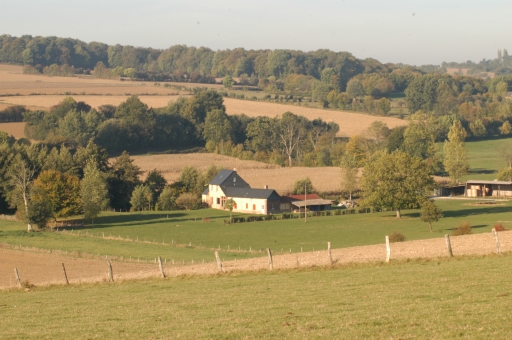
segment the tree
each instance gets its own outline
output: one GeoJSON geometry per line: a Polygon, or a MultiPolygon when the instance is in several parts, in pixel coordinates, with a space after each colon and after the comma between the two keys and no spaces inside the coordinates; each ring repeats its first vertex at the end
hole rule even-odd
{"type": "Polygon", "coordinates": [[[230,211],[230,223],[232,220],[232,212],[236,204],[236,203],[232,198],[228,198],[230,199],[226,200],[225,205],[224,207],[230,211]]]}
{"type": "Polygon", "coordinates": [[[186,191],[189,192],[193,190],[196,186],[200,178],[200,176],[199,172],[195,167],[191,166],[189,167],[185,167],[182,171],[179,178],[179,182],[181,182],[184,186],[186,191]]]}
{"type": "Polygon", "coordinates": [[[98,216],[102,210],[108,206],[108,190],[107,183],[103,175],[98,169],[98,165],[92,157],[87,163],[84,169],[84,177],[80,183],[80,194],[84,216],[87,220],[89,217],[92,221],[92,225],[94,226],[94,218],[98,216]]]}
{"type": "Polygon", "coordinates": [[[467,134],[460,122],[461,121],[455,120],[448,134],[448,140],[445,140],[444,145],[444,166],[451,179],[452,183],[456,183],[462,177],[468,173],[469,167],[466,150],[464,143],[464,139],[466,138],[467,134]]]}
{"type": "Polygon", "coordinates": [[[497,174],[497,179],[500,181],[512,181],[512,168],[503,168],[499,170],[497,174]]]}
{"type": "Polygon", "coordinates": [[[401,209],[414,207],[420,205],[426,198],[429,192],[434,189],[435,183],[429,171],[422,160],[416,157],[412,157],[401,151],[396,151],[392,153],[382,152],[365,166],[361,182],[361,187],[363,194],[363,204],[367,206],[386,208],[393,208],[397,214],[397,218],[401,217],[401,209]]]}
{"type": "Polygon", "coordinates": [[[77,176],[70,175],[54,170],[44,170],[33,183],[33,188],[34,192],[31,195],[33,200],[40,201],[49,201],[53,217],[66,217],[80,214],[81,212],[82,205],[80,197],[80,182],[77,176]]]}
{"type": "Polygon", "coordinates": [[[182,193],[176,200],[176,205],[183,209],[187,210],[191,210],[192,209],[197,205],[198,201],[198,199],[196,195],[192,193],[182,193]]]}
{"type": "Polygon", "coordinates": [[[442,211],[443,210],[436,206],[434,201],[432,200],[427,200],[422,204],[421,211],[421,215],[420,217],[423,222],[429,223],[430,229],[431,234],[432,232],[432,222],[436,222],[441,218],[443,217],[442,211]]]}
{"type": "Polygon", "coordinates": [[[166,187],[167,183],[166,179],[164,178],[159,170],[155,169],[152,169],[148,174],[144,182],[144,184],[148,186],[151,190],[153,194],[153,198],[152,201],[155,202],[158,198],[164,189],[166,187]]]}
{"type": "Polygon", "coordinates": [[[358,179],[357,175],[358,171],[358,165],[357,160],[352,157],[346,155],[342,158],[341,165],[341,177],[342,179],[341,184],[342,190],[349,194],[349,200],[352,200],[352,194],[358,187],[358,179]]]}
{"type": "Polygon", "coordinates": [[[129,154],[125,150],[115,161],[112,167],[112,173],[108,179],[109,183],[109,196],[112,207],[116,209],[116,208],[128,210],[130,202],[129,203],[131,195],[134,189],[140,182],[138,177],[141,173],[140,169],[137,165],[133,164],[134,160],[130,158],[129,154]]]}
{"type": "Polygon", "coordinates": [[[176,196],[174,191],[171,187],[167,186],[166,186],[160,194],[157,204],[158,204],[158,210],[165,211],[173,210],[176,206],[176,196]]]}
{"type": "Polygon", "coordinates": [[[144,185],[139,185],[134,188],[130,202],[132,211],[141,211],[147,206],[149,211],[151,208],[152,198],[153,196],[151,190],[148,186],[144,185]]]}
{"type": "Polygon", "coordinates": [[[204,125],[203,136],[208,145],[212,145],[213,149],[208,151],[213,151],[218,144],[222,142],[232,141],[232,137],[233,133],[232,127],[227,115],[224,111],[216,109],[207,113],[204,125]]]}
{"type": "Polygon", "coordinates": [[[311,194],[316,192],[309,177],[304,178],[296,181],[294,184],[293,194],[304,194],[306,188],[306,192],[311,194]]]}
{"type": "Polygon", "coordinates": [[[9,182],[10,185],[13,189],[11,195],[11,205],[19,209],[21,203],[23,205],[27,223],[27,231],[32,233],[33,229],[30,218],[31,215],[29,209],[29,192],[32,185],[35,173],[35,169],[28,166],[24,161],[19,158],[16,164],[12,166],[8,172],[9,182]]]}
{"type": "Polygon", "coordinates": [[[487,131],[485,126],[481,120],[479,119],[478,119],[473,122],[470,123],[470,129],[473,136],[478,137],[483,137],[487,135],[487,131]]]}
{"type": "Polygon", "coordinates": [[[366,94],[360,80],[356,79],[350,79],[352,80],[348,81],[346,91],[347,95],[351,98],[355,98],[362,97],[366,94]]]}
{"type": "Polygon", "coordinates": [[[276,120],[273,125],[277,142],[282,148],[285,154],[288,156],[289,166],[292,167],[292,157],[306,137],[307,137],[308,123],[307,119],[301,116],[297,116],[290,112],[285,112],[281,118],[276,120]]]}
{"type": "Polygon", "coordinates": [[[505,121],[499,129],[501,134],[504,135],[510,135],[512,132],[512,127],[509,121],[507,121],[509,120],[505,121]]]}
{"type": "Polygon", "coordinates": [[[231,89],[235,82],[233,78],[229,75],[226,75],[223,80],[223,84],[225,88],[231,89]]]}

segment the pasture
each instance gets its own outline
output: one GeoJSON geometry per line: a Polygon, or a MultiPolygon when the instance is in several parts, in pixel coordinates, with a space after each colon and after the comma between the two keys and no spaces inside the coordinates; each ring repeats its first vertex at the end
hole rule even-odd
{"type": "Polygon", "coordinates": [[[494,206],[484,205],[475,205],[473,200],[448,200],[437,200],[437,204],[444,210],[444,218],[433,225],[434,232],[430,233],[427,224],[419,220],[419,210],[404,210],[402,219],[398,220],[393,212],[320,217],[310,217],[306,223],[301,219],[276,220],[235,224],[224,224],[224,220],[229,219],[229,212],[210,209],[190,211],[125,213],[105,213],[96,219],[95,225],[75,229],[72,234],[69,227],[65,233],[42,232],[26,233],[24,223],[0,220],[0,243],[20,246],[28,248],[53,249],[63,252],[78,252],[100,257],[106,255],[110,256],[154,259],[159,256],[163,258],[198,262],[212,258],[212,251],[220,249],[227,260],[236,258],[240,259],[261,256],[260,249],[271,248],[277,251],[297,253],[321,249],[325,249],[327,241],[332,242],[333,248],[343,248],[384,243],[385,236],[397,231],[403,233],[407,240],[421,240],[441,237],[452,232],[461,221],[470,221],[475,234],[488,233],[496,223],[501,223],[508,229],[512,229],[510,217],[512,206],[509,202],[503,202],[494,206]],[[210,219],[206,222],[202,222],[205,217],[210,219]],[[177,242],[180,246],[171,246],[177,242]]]}
{"type": "Polygon", "coordinates": [[[501,256],[463,257],[453,260],[441,259],[369,264],[327,268],[311,268],[269,272],[238,273],[201,277],[177,277],[124,282],[120,284],[88,284],[5,291],[0,291],[0,314],[2,318],[1,338],[68,339],[72,332],[74,338],[212,338],[291,338],[438,339],[459,338],[482,339],[506,339],[512,330],[509,313],[512,303],[510,296],[512,285],[506,274],[512,264],[511,254],[501,256]]]}

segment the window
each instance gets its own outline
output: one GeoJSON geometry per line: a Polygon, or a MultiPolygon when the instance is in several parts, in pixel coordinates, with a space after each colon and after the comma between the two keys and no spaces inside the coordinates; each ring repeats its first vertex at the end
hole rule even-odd
{"type": "Polygon", "coordinates": [[[220,198],[217,198],[217,205],[221,204],[220,203],[220,198]]]}
{"type": "Polygon", "coordinates": [[[257,205],[253,204],[253,209],[251,210],[256,210],[256,206],[257,205]]]}
{"type": "Polygon", "coordinates": [[[246,203],[246,209],[248,209],[248,203],[246,203]]]}
{"type": "Polygon", "coordinates": [[[265,209],[265,205],[262,205],[261,208],[263,211],[265,209]]]}

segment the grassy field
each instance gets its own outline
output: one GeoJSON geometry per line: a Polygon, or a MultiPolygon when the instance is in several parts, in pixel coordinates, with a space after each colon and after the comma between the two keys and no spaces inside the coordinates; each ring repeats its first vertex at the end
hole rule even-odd
{"type": "Polygon", "coordinates": [[[97,338],[108,339],[128,338],[133,339],[191,339],[273,338],[406,339],[448,339],[455,338],[478,339],[507,339],[512,329],[510,318],[512,284],[507,274],[512,264],[512,256],[508,254],[502,256],[464,257],[453,260],[420,260],[407,263],[371,264],[332,269],[317,268],[297,270],[251,273],[236,273],[220,276],[157,279],[116,284],[78,285],[22,290],[0,291],[0,315],[2,319],[1,339],[69,339],[71,333],[74,338],[91,339],[97,338]]]}
{"type": "Polygon", "coordinates": [[[434,233],[429,233],[427,224],[420,221],[418,210],[403,211],[403,219],[397,220],[393,212],[309,218],[307,223],[302,219],[267,221],[225,225],[224,220],[229,218],[229,213],[210,209],[189,212],[183,211],[168,213],[154,212],[132,213],[107,213],[97,219],[94,227],[90,226],[80,229],[80,235],[65,233],[39,232],[26,234],[25,225],[19,222],[0,221],[0,243],[47,249],[59,249],[65,251],[79,251],[84,253],[114,256],[152,258],[159,256],[189,261],[198,261],[211,258],[212,251],[220,246],[227,259],[261,256],[259,249],[270,248],[277,252],[290,250],[295,253],[323,249],[328,241],[336,248],[376,244],[383,244],[385,236],[396,230],[402,232],[408,240],[414,240],[440,237],[451,232],[461,221],[469,221],[473,228],[473,233],[489,232],[496,223],[502,223],[508,229],[512,229],[512,204],[505,202],[501,205],[491,206],[471,206],[472,201],[450,200],[439,200],[438,204],[444,211],[444,218],[434,225],[434,233]],[[202,222],[202,217],[211,217],[211,222],[202,222]],[[182,245],[178,247],[169,246],[174,241],[182,245]]]}

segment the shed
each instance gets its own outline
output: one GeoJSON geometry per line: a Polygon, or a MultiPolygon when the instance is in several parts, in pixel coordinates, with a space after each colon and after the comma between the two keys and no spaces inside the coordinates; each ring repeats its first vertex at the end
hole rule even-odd
{"type": "Polygon", "coordinates": [[[332,201],[323,199],[323,198],[316,194],[312,194],[302,195],[294,195],[282,196],[280,202],[280,210],[283,211],[296,211],[294,210],[304,211],[304,209],[311,211],[322,211],[331,209],[332,201]]]}
{"type": "Polygon", "coordinates": [[[493,180],[495,181],[483,180],[468,180],[465,185],[465,197],[512,197],[512,182],[508,181],[501,181],[493,180]]]}

